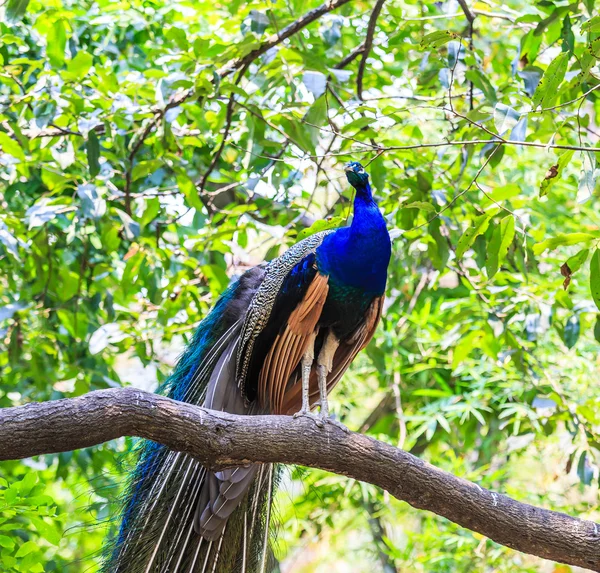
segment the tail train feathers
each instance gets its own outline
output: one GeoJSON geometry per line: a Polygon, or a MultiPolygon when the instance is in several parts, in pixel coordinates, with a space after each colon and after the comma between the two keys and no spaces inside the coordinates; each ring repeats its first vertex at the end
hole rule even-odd
{"type": "MultiPolygon", "coordinates": [[[[171,451],[155,442],[141,441],[139,447],[139,458],[124,497],[120,529],[105,561],[102,573],[235,573],[268,573],[267,562],[272,554],[269,549],[269,526],[271,518],[271,504],[278,473],[274,466],[253,464],[212,472],[188,455],[171,451]]],[[[171,376],[159,390],[169,397],[216,410],[239,414],[270,413],[268,401],[257,399],[258,377],[260,367],[278,333],[286,328],[288,319],[315,278],[318,284],[328,284],[316,272],[314,251],[330,231],[325,231],[311,236],[297,244],[278,259],[249,270],[221,296],[209,314],[201,323],[171,376]]],[[[277,391],[285,395],[285,374],[277,391]]],[[[283,365],[290,356],[282,352],[279,361],[283,365]]],[[[289,365],[282,369],[290,375],[295,366],[289,365]]],[[[307,313],[313,327],[316,319],[307,313]]],[[[303,329],[296,338],[304,339],[303,329]]]]}
{"type": "MultiPolygon", "coordinates": [[[[108,552],[102,571],[106,573],[229,573],[237,571],[266,573],[269,569],[264,561],[269,554],[261,546],[268,541],[268,512],[276,473],[272,467],[255,465],[210,472],[189,455],[171,451],[155,442],[143,441],[139,445],[138,462],[125,494],[120,530],[108,552]]],[[[253,294],[262,280],[265,269],[258,267],[248,272],[225,292],[199,327],[171,377],[160,391],[171,397],[215,409],[242,414],[251,413],[235,382],[236,356],[244,317],[253,294]]]]}

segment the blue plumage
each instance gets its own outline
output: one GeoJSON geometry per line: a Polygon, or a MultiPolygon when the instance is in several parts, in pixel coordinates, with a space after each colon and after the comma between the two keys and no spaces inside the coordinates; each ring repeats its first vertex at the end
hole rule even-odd
{"type": "MultiPolygon", "coordinates": [[[[384,293],[387,277],[387,269],[391,253],[391,243],[384,219],[373,198],[368,178],[356,177],[356,197],[354,203],[354,216],[351,226],[340,229],[325,238],[322,244],[316,251],[319,271],[331,276],[330,280],[362,290],[366,293],[380,295],[384,293]]],[[[360,164],[350,164],[355,166],[360,164]]]]}
{"type": "MultiPolygon", "coordinates": [[[[372,197],[368,175],[358,162],[346,165],[347,178],[356,190],[353,221],[349,227],[313,234],[270,263],[250,269],[220,297],[210,314],[203,320],[175,370],[160,390],[171,398],[237,414],[293,414],[313,417],[318,424],[329,422],[327,396],[359,351],[370,341],[381,315],[391,246],[384,219],[372,197]],[[319,418],[311,412],[318,404],[322,408],[319,418]]],[[[270,509],[277,473],[274,467],[249,465],[217,472],[208,471],[190,457],[146,441],[140,448],[139,460],[124,500],[120,531],[104,567],[106,573],[222,572],[267,570],[270,509]]]]}

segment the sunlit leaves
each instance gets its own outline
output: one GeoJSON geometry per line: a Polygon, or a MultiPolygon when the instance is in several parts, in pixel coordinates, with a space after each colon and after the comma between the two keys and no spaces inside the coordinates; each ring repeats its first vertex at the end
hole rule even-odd
{"type": "Polygon", "coordinates": [[[491,210],[487,213],[474,218],[471,226],[468,227],[464,232],[458,242],[456,250],[456,256],[461,259],[465,253],[473,244],[476,238],[487,230],[490,220],[498,210],[491,210]]]}
{"type": "Polygon", "coordinates": [[[6,8],[6,17],[9,22],[15,22],[23,18],[30,0],[8,0],[6,8]]]}
{"type": "Polygon", "coordinates": [[[100,155],[100,145],[98,137],[94,130],[90,130],[87,141],[86,148],[88,164],[90,175],[93,178],[99,173],[100,169],[99,159],[100,155]]]}
{"type": "Polygon", "coordinates": [[[565,167],[569,164],[574,153],[572,150],[567,150],[560,155],[556,164],[550,166],[543,179],[540,184],[540,196],[545,196],[556,181],[559,180],[565,167]]]}
{"type": "Polygon", "coordinates": [[[437,31],[426,35],[422,39],[420,44],[422,48],[428,48],[426,47],[436,48],[440,47],[451,40],[455,39],[459,39],[459,35],[450,31],[437,31]]]}
{"type": "Polygon", "coordinates": [[[539,254],[549,249],[554,249],[560,246],[568,245],[585,244],[594,240],[600,238],[600,234],[596,235],[588,233],[576,232],[578,233],[560,234],[534,245],[533,250],[535,254],[539,254]]]}
{"type": "Polygon", "coordinates": [[[487,76],[479,70],[470,70],[465,73],[466,78],[474,84],[478,88],[482,91],[486,99],[490,104],[494,104],[497,100],[496,91],[487,76]]]}
{"type": "MultiPolygon", "coordinates": [[[[366,65],[370,89],[363,102],[356,101],[356,72],[370,12],[349,5],[314,22],[253,61],[243,74],[218,78],[214,71],[254,50],[268,33],[277,33],[321,2],[259,5],[146,2],[38,3],[9,0],[7,14],[19,21],[2,29],[0,89],[0,339],[8,348],[0,357],[6,390],[0,389],[1,407],[140,380],[129,368],[130,360],[151,366],[142,376],[146,384],[169,375],[173,361],[163,351],[178,353],[230,279],[311,233],[345,224],[351,206],[342,164],[351,159],[365,164],[394,239],[384,317],[372,345],[358,358],[332,395],[332,406],[354,429],[373,416],[377,419],[367,431],[397,444],[400,434],[394,395],[378,407],[396,383],[406,427],[406,446],[443,468],[509,493],[518,485],[513,470],[532,465],[531,445],[557,478],[571,452],[574,475],[583,450],[574,440],[594,435],[593,399],[600,328],[593,301],[599,233],[596,155],[494,142],[489,130],[519,144],[594,146],[599,119],[596,91],[578,99],[595,85],[600,29],[589,5],[509,4],[502,9],[513,21],[478,13],[471,49],[463,15],[453,17],[441,4],[386,2],[366,65]],[[165,110],[171,98],[188,90],[191,98],[165,110]],[[227,134],[227,103],[232,93],[235,99],[227,134]],[[359,57],[340,69],[342,59],[354,53],[359,57]],[[211,167],[201,194],[198,186],[211,167]]],[[[43,505],[24,515],[28,533],[21,538],[0,530],[0,561],[6,569],[21,545],[34,540],[54,560],[47,567],[67,571],[67,562],[98,552],[102,535],[82,526],[55,547],[57,536],[77,522],[109,518],[107,504],[86,514],[66,504],[101,481],[120,446],[112,443],[103,451],[63,454],[50,459],[41,479],[60,490],[60,520],[44,514],[43,505]]],[[[405,546],[390,537],[388,549],[399,569],[520,572],[526,565],[490,541],[481,552],[481,540],[431,517],[413,529],[414,511],[398,516],[386,502],[380,518],[407,533],[405,546]]],[[[333,522],[345,560],[349,534],[371,543],[361,517],[361,488],[339,477],[335,487],[315,479],[285,507],[305,514],[301,526],[292,518],[282,526],[292,551],[308,534],[316,544],[333,522]]],[[[534,471],[528,478],[534,502],[575,513],[583,507],[576,492],[557,489],[549,502],[540,483],[550,476],[534,471]]],[[[598,450],[589,445],[584,464],[597,472],[598,450]]],[[[10,481],[20,481],[23,465],[3,470],[10,481]]],[[[369,554],[349,568],[373,569],[369,554]]],[[[0,479],[0,492],[22,499],[0,479]]],[[[39,550],[19,559],[40,560],[39,550]]],[[[364,496],[381,502],[379,491],[364,496]]]]}
{"type": "Polygon", "coordinates": [[[513,215],[509,215],[505,217],[494,227],[491,239],[489,243],[487,252],[488,256],[486,263],[488,278],[492,278],[496,273],[504,261],[515,234],[515,221],[513,215]]]}
{"type": "Polygon", "coordinates": [[[558,94],[558,89],[564,78],[567,70],[569,59],[569,53],[563,52],[554,59],[549,65],[541,79],[532,98],[532,106],[534,110],[539,107],[546,108],[551,107],[554,103],[558,94]]]}
{"type": "Polygon", "coordinates": [[[316,221],[314,224],[307,228],[302,230],[298,235],[297,239],[301,240],[315,233],[331,229],[334,229],[344,225],[345,221],[344,217],[330,217],[330,218],[323,220],[316,221]]]}
{"type": "Polygon", "coordinates": [[[82,50],[77,53],[74,58],[67,63],[67,68],[63,75],[64,78],[70,81],[77,81],[82,79],[88,72],[92,66],[93,59],[92,55],[82,50]]]}
{"type": "Polygon", "coordinates": [[[579,316],[575,314],[568,318],[564,328],[562,336],[566,346],[570,349],[574,346],[579,338],[580,332],[580,323],[579,316]]]}
{"type": "Polygon", "coordinates": [[[6,133],[0,132],[0,149],[5,153],[7,153],[16,159],[21,160],[25,160],[25,154],[23,150],[18,141],[16,141],[8,136],[6,133]]]}
{"type": "Polygon", "coordinates": [[[590,263],[590,290],[594,301],[599,310],[600,308],[600,249],[596,249],[592,255],[590,263]]]}
{"type": "Polygon", "coordinates": [[[600,32],[600,16],[594,16],[582,24],[581,29],[582,32],[600,32]]]}
{"type": "Polygon", "coordinates": [[[62,19],[58,19],[51,23],[46,31],[47,49],[48,58],[53,66],[60,68],[65,60],[65,51],[67,39],[67,23],[62,19]]]}

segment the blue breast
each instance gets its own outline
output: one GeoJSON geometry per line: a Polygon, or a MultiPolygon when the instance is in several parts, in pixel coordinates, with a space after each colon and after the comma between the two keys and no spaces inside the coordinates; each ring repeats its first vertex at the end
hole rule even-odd
{"type": "Polygon", "coordinates": [[[369,188],[369,194],[358,193],[354,203],[354,218],[351,226],[340,229],[326,237],[316,252],[319,271],[330,276],[330,281],[343,285],[357,288],[377,296],[384,293],[387,279],[387,269],[391,254],[391,241],[381,212],[371,197],[369,188]]]}

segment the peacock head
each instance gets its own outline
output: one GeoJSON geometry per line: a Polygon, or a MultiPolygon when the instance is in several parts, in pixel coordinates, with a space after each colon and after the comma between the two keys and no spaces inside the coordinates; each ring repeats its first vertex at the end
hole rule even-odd
{"type": "Polygon", "coordinates": [[[349,182],[357,191],[365,191],[370,190],[369,181],[369,176],[362,165],[358,162],[353,162],[346,163],[345,168],[346,175],[349,182]]]}

